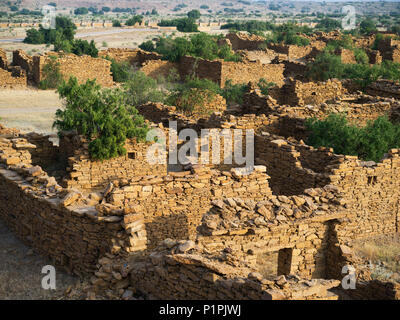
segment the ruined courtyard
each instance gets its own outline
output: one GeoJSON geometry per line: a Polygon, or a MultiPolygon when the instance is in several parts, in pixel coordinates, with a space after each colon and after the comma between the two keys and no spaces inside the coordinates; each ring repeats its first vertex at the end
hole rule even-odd
{"type": "MultiPolygon", "coordinates": [[[[136,108],[150,128],[156,128],[169,135],[169,121],[176,121],[179,130],[192,129],[200,134],[202,129],[231,129],[254,130],[254,171],[246,175],[242,164],[179,164],[173,168],[167,164],[149,164],[145,155],[152,143],[129,139],[125,142],[126,155],[101,161],[90,158],[88,138],[73,132],[64,132],[58,136],[51,132],[52,115],[62,103],[53,97],[45,113],[51,114],[34,127],[36,132],[32,132],[15,120],[15,128],[0,126],[0,218],[11,231],[29,247],[69,273],[89,280],[85,298],[146,299],[297,300],[400,299],[399,260],[395,260],[392,270],[387,265],[381,265],[360,249],[369,244],[398,246],[400,186],[400,149],[390,149],[379,162],[361,160],[356,156],[336,154],[331,147],[312,147],[305,143],[309,134],[306,127],[307,118],[325,119],[331,113],[346,114],[348,120],[361,127],[383,115],[395,123],[400,115],[400,83],[382,78],[363,88],[355,81],[344,79],[313,81],[304,78],[306,66],[330,41],[341,38],[341,32],[321,32],[309,37],[310,44],[306,46],[276,44],[260,47],[265,39],[243,33],[228,33],[221,41],[242,57],[241,61],[210,60],[186,56],[177,62],[165,60],[160,54],[139,49],[111,48],[100,51],[98,58],[53,52],[32,56],[18,49],[10,53],[0,49],[0,94],[9,90],[35,90],[43,78],[43,68],[49,60],[56,59],[65,78],[74,76],[80,84],[91,78],[105,88],[116,88],[111,71],[111,60],[125,62],[150,77],[167,76],[173,68],[181,80],[191,75],[210,80],[222,87],[230,80],[232,84],[247,84],[242,104],[228,104],[222,96],[209,104],[207,114],[188,114],[175,107],[157,102],[148,102],[136,108]],[[358,288],[346,290],[342,287],[343,267],[354,266],[358,288]],[[261,78],[274,84],[265,95],[257,84],[261,78]]],[[[390,39],[382,41],[378,50],[366,49],[371,66],[386,60],[400,63],[400,41],[390,39]]],[[[356,63],[353,53],[345,49],[334,52],[345,63],[356,63]]],[[[357,47],[369,47],[375,39],[373,35],[358,39],[357,47]]]]}

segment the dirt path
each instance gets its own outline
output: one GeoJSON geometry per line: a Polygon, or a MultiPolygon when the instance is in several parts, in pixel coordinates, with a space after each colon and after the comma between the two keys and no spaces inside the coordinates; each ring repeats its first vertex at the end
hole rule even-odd
{"type": "Polygon", "coordinates": [[[46,275],[41,273],[43,267],[51,264],[48,260],[33,252],[30,248],[26,246],[6,227],[4,223],[0,219],[0,300],[19,299],[20,300],[65,299],[72,298],[65,295],[67,289],[74,286],[78,282],[80,282],[78,278],[67,274],[58,268],[56,268],[56,290],[44,290],[41,285],[42,278],[46,275]]]}

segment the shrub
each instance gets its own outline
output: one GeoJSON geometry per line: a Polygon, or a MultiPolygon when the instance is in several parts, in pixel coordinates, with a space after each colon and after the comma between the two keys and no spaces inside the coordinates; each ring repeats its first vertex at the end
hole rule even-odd
{"type": "Polygon", "coordinates": [[[321,81],[325,81],[329,79],[336,78],[342,78],[344,69],[344,67],[339,56],[333,55],[326,51],[324,51],[316,57],[315,61],[308,65],[308,69],[307,76],[314,80],[321,81]]]}
{"type": "Polygon", "coordinates": [[[366,18],[368,19],[364,19],[360,24],[360,33],[366,35],[367,35],[377,30],[376,25],[376,23],[370,18],[366,18]]]}
{"type": "Polygon", "coordinates": [[[71,52],[77,55],[82,55],[84,54],[89,55],[93,57],[97,57],[98,55],[98,50],[93,40],[92,39],[90,43],[86,40],[77,39],[72,42],[72,47],[71,52]]]}
{"type": "Polygon", "coordinates": [[[174,105],[179,109],[185,112],[190,113],[195,112],[199,114],[208,114],[211,110],[205,110],[205,106],[210,103],[215,96],[220,93],[220,89],[219,85],[207,79],[201,79],[194,77],[186,79],[184,83],[176,85],[173,91],[168,98],[167,101],[170,105],[174,105]]]}
{"type": "Polygon", "coordinates": [[[260,78],[262,79],[259,79],[258,84],[257,84],[260,89],[262,94],[265,95],[269,95],[269,90],[270,88],[275,86],[276,84],[272,82],[267,82],[264,78],[260,78]]]}
{"type": "Polygon", "coordinates": [[[355,58],[358,64],[368,64],[369,62],[369,58],[368,56],[364,50],[360,48],[354,48],[353,50],[355,58]]]}
{"type": "Polygon", "coordinates": [[[68,82],[61,85],[58,90],[60,97],[65,99],[66,104],[64,110],[58,109],[56,113],[56,119],[52,126],[58,129],[59,133],[66,130],[76,130],[78,134],[86,136],[90,141],[89,148],[89,152],[92,158],[102,160],[111,158],[126,154],[126,150],[124,145],[127,138],[136,138],[140,141],[145,139],[148,129],[143,119],[138,113],[136,109],[126,104],[124,95],[122,91],[118,89],[103,89],[93,80],[88,80],[85,84],[79,85],[76,78],[70,78],[68,82]]]}
{"type": "Polygon", "coordinates": [[[143,19],[143,16],[139,15],[137,15],[127,20],[125,24],[127,26],[133,26],[137,23],[142,23],[143,19]]]}
{"type": "Polygon", "coordinates": [[[118,82],[123,83],[128,81],[132,72],[132,68],[129,62],[117,62],[115,59],[111,59],[107,57],[107,59],[111,61],[111,70],[114,82],[118,82]]]}
{"type": "Polygon", "coordinates": [[[50,57],[50,60],[43,66],[42,73],[42,77],[43,77],[38,86],[40,89],[45,90],[50,89],[54,89],[61,85],[63,81],[63,77],[60,70],[60,65],[57,61],[56,57],[50,57]]]}
{"type": "Polygon", "coordinates": [[[143,72],[139,71],[134,73],[130,76],[128,81],[125,83],[124,88],[126,102],[130,105],[135,106],[139,106],[145,103],[150,102],[164,102],[165,100],[166,94],[160,89],[158,87],[157,81],[147,76],[143,72]]]}
{"type": "Polygon", "coordinates": [[[121,22],[118,20],[114,20],[112,24],[113,27],[122,27],[121,22]]]}
{"type": "Polygon", "coordinates": [[[145,42],[143,42],[140,46],[139,44],[139,48],[145,51],[149,51],[150,52],[155,51],[155,47],[154,43],[150,40],[149,40],[145,42]]]}
{"type": "Polygon", "coordinates": [[[357,156],[364,160],[372,160],[376,162],[380,161],[385,153],[390,149],[400,147],[400,126],[391,123],[387,117],[380,117],[373,121],[369,121],[365,127],[359,128],[348,123],[346,116],[338,114],[330,114],[325,120],[311,119],[307,119],[305,124],[310,133],[306,143],[315,147],[329,147],[333,148],[335,153],[349,155],[357,156]]]}
{"type": "Polygon", "coordinates": [[[223,89],[221,89],[221,93],[220,93],[226,100],[228,104],[233,103],[242,104],[243,102],[243,97],[246,91],[247,84],[232,84],[232,80],[227,80],[223,89]]]}

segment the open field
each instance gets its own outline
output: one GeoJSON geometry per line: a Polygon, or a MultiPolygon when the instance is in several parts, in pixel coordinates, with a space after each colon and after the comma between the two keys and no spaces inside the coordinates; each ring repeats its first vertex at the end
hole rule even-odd
{"type": "Polygon", "coordinates": [[[27,88],[28,89],[0,89],[0,117],[3,124],[10,127],[15,127],[23,131],[28,132],[34,131],[46,134],[52,134],[56,133],[52,129],[53,118],[56,110],[62,106],[62,104],[56,92],[49,90],[45,91],[27,88]]]}

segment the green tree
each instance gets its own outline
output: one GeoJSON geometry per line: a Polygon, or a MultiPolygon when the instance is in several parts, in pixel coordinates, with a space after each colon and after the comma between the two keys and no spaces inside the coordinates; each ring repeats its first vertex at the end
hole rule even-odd
{"type": "Polygon", "coordinates": [[[180,19],[177,24],[177,30],[181,32],[198,32],[198,27],[194,19],[188,18],[186,19],[180,19]]]}
{"type": "Polygon", "coordinates": [[[112,22],[112,26],[115,27],[121,27],[122,26],[120,21],[119,20],[115,20],[112,22]]]}
{"type": "Polygon", "coordinates": [[[201,14],[199,10],[192,10],[187,13],[188,18],[196,20],[200,18],[201,16],[201,14]]]}
{"type": "Polygon", "coordinates": [[[126,21],[125,25],[128,26],[133,26],[137,23],[142,23],[143,21],[143,16],[139,15],[136,15],[126,21]]]}
{"type": "Polygon", "coordinates": [[[362,34],[366,35],[376,31],[377,30],[376,25],[376,23],[370,18],[365,18],[360,24],[360,30],[361,34],[362,34]]]}
{"type": "Polygon", "coordinates": [[[74,12],[75,15],[84,15],[89,13],[89,12],[88,8],[84,7],[81,7],[74,10],[74,12]]]}
{"type": "Polygon", "coordinates": [[[125,100],[125,96],[120,89],[103,89],[93,80],[88,80],[86,83],[79,85],[76,78],[70,78],[68,82],[64,83],[59,87],[58,92],[61,98],[65,99],[65,108],[56,110],[56,119],[52,126],[58,129],[59,134],[63,131],[76,130],[78,134],[86,136],[90,140],[89,147],[89,152],[92,158],[101,160],[108,159],[126,154],[126,150],[124,145],[127,138],[135,138],[139,141],[145,140],[148,129],[143,118],[138,113],[136,109],[126,104],[125,100]]]}
{"type": "Polygon", "coordinates": [[[75,54],[80,56],[86,54],[84,55],[89,55],[93,57],[98,57],[98,50],[93,40],[92,39],[90,43],[86,40],[78,39],[73,41],[72,46],[71,52],[75,54]]]}
{"type": "Polygon", "coordinates": [[[331,32],[329,31],[337,30],[341,29],[341,25],[340,21],[334,19],[328,18],[324,18],[320,20],[316,26],[316,28],[326,32],[331,32]]]}
{"type": "Polygon", "coordinates": [[[26,30],[26,36],[24,40],[23,41],[24,43],[35,44],[43,44],[44,42],[44,38],[43,34],[39,32],[39,30],[33,28],[26,30]]]}

